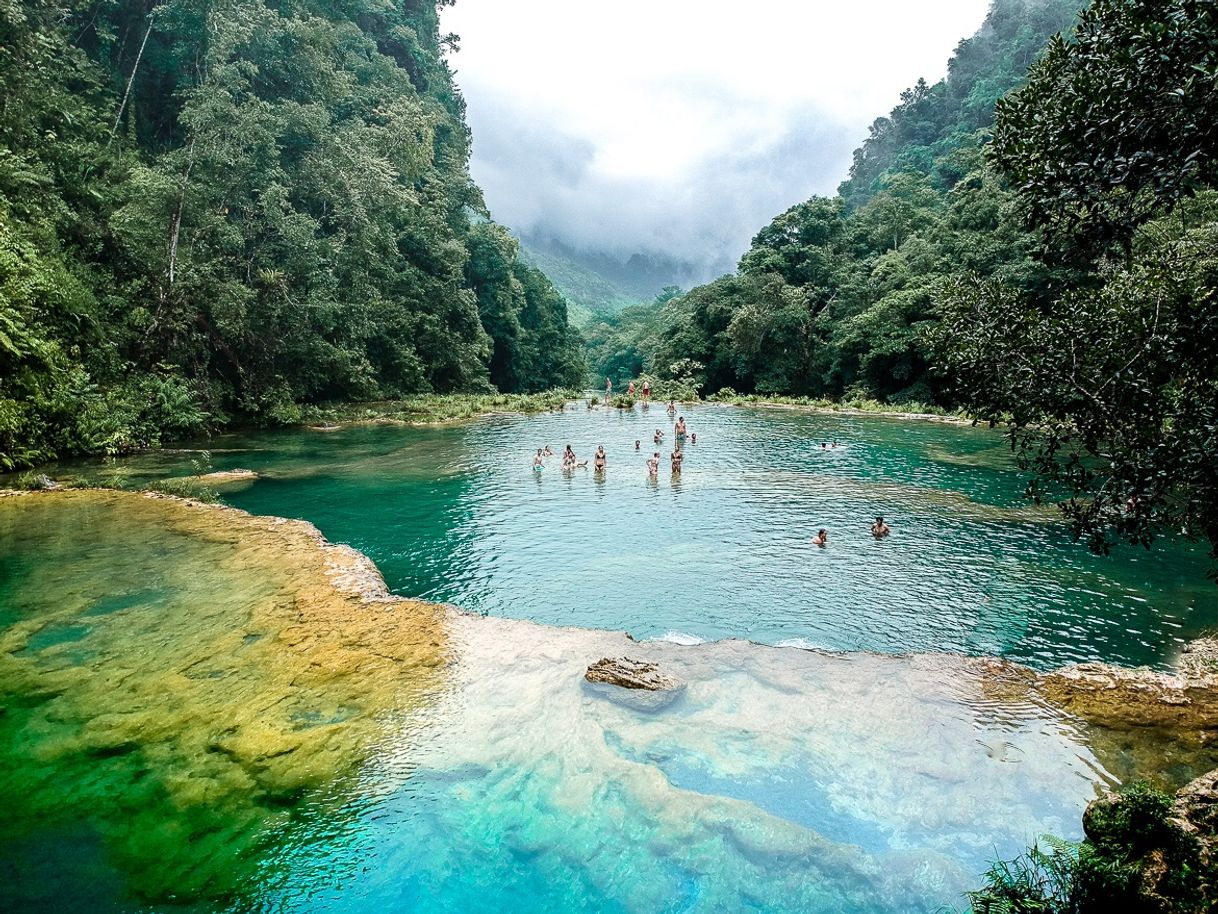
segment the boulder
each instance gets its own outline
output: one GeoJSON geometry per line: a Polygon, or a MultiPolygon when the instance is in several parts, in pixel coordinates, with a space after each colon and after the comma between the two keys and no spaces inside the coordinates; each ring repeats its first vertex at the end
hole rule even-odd
{"type": "Polygon", "coordinates": [[[585,679],[593,691],[617,703],[640,710],[654,711],[666,707],[675,701],[685,689],[685,683],[673,675],[664,672],[654,663],[622,657],[613,659],[603,658],[589,666],[585,674],[585,679]]]}

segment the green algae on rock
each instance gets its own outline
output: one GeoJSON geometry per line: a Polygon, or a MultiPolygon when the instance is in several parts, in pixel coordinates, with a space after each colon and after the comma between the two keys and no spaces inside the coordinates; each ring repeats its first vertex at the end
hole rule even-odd
{"type": "Polygon", "coordinates": [[[341,803],[344,781],[356,773],[384,727],[421,708],[442,681],[447,654],[443,614],[433,605],[392,597],[371,562],[350,548],[329,545],[309,523],[257,517],[232,509],[132,493],[77,490],[0,499],[0,757],[6,773],[0,791],[6,817],[0,840],[85,821],[128,880],[127,891],[145,899],[178,901],[229,896],[254,874],[268,845],[290,839],[293,823],[341,803]]]}

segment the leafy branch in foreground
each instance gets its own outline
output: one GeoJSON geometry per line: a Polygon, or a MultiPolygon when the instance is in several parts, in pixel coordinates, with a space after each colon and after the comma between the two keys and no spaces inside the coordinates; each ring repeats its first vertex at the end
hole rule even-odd
{"type": "MultiPolygon", "coordinates": [[[[933,336],[940,365],[955,381],[961,404],[970,413],[993,424],[1006,422],[1012,447],[1025,468],[1035,471],[1028,493],[1036,499],[1064,497],[1063,508],[1076,529],[1098,551],[1106,551],[1115,540],[1149,544],[1157,534],[1182,531],[1218,546],[1218,375],[1218,221],[1176,216],[1147,227],[1139,237],[1135,264],[1110,271],[1100,288],[1073,290],[1049,305],[1033,306],[1024,296],[999,284],[974,278],[953,282],[939,299],[941,322],[933,336]]],[[[1200,202],[1218,208],[1218,197],[1200,202]]]]}

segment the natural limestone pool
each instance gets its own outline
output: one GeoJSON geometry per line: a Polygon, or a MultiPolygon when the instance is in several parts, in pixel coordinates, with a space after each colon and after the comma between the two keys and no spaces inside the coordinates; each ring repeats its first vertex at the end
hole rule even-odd
{"type": "MultiPolygon", "coordinates": [[[[1077,837],[1081,810],[1097,789],[1143,773],[1177,784],[1217,759],[1162,743],[1160,733],[1103,731],[1054,707],[993,654],[1045,668],[1080,659],[1167,664],[1180,642],[1214,624],[1218,607],[1201,552],[1185,546],[1093,558],[1046,513],[1023,505],[1000,439],[984,431],[940,423],[698,407],[685,416],[699,436],[679,480],[649,482],[632,442],[669,418],[580,409],[425,429],[379,426],[228,437],[212,443],[212,468],[249,467],[261,475],[225,499],[258,515],[298,516],[373,557],[394,592],[454,602],[472,614],[391,598],[359,555],[326,545],[306,526],[136,494],[76,492],[0,497],[0,857],[2,910],[465,911],[931,911],[956,903],[994,856],[1011,856],[1042,832],[1077,837]],[[582,683],[583,668],[601,656],[653,659],[689,684],[673,706],[649,713],[607,700],[582,683]],[[610,471],[528,471],[533,448],[570,442],[582,458],[604,442],[610,471]],[[895,527],[886,542],[865,535],[876,512],[895,527]],[[819,526],[831,529],[830,548],[818,551],[806,541],[819,526]],[[843,654],[779,646],[820,645],[843,654]]],[[[198,456],[181,453],[100,467],[100,473],[182,474],[198,456]]]]}

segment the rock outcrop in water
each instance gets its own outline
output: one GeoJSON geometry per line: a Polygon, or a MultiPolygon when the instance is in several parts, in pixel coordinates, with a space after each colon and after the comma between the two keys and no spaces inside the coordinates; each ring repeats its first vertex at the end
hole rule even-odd
{"type": "Polygon", "coordinates": [[[623,657],[615,659],[603,658],[589,666],[584,678],[591,682],[599,682],[613,685],[628,689],[655,691],[668,691],[683,688],[683,683],[675,677],[662,672],[657,664],[623,657]]]}
{"type": "Polygon", "coordinates": [[[642,710],[657,710],[667,706],[677,699],[685,688],[685,683],[673,675],[663,672],[657,664],[624,657],[614,659],[603,658],[590,665],[585,674],[585,680],[599,693],[618,703],[642,710]]]}
{"type": "Polygon", "coordinates": [[[1038,677],[1038,689],[1053,703],[1090,722],[1111,728],[1154,727],[1194,733],[1201,742],[1214,742],[1218,737],[1218,640],[1202,639],[1187,645],[1172,674],[1143,669],[1128,669],[1101,663],[1085,663],[1068,666],[1038,677]]]}

